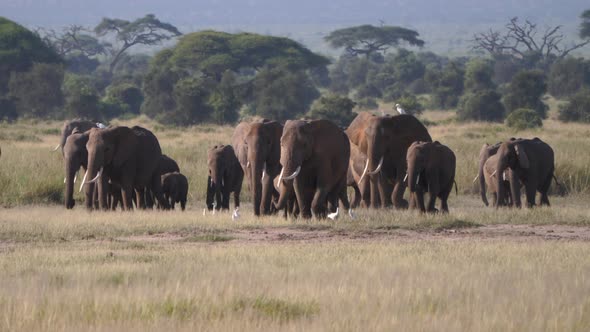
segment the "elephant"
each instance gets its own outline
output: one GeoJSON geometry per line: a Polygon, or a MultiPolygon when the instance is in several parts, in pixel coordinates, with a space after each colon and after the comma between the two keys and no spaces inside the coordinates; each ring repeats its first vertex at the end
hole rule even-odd
{"type": "MultiPolygon", "coordinates": [[[[64,199],[66,208],[71,209],[75,206],[75,202],[73,198],[74,187],[74,183],[76,179],[76,174],[82,166],[85,172],[87,168],[88,153],[86,147],[89,137],[89,132],[80,132],[76,129],[68,135],[62,147],[64,158],[64,163],[65,175],[64,179],[65,187],[65,195],[64,199]]],[[[92,209],[94,200],[93,196],[95,188],[94,184],[90,184],[85,187],[85,204],[87,209],[92,209]]]]}
{"type": "MultiPolygon", "coordinates": [[[[479,156],[479,169],[478,174],[474,182],[479,179],[481,199],[486,206],[489,206],[486,193],[486,187],[489,188],[493,198],[493,206],[496,206],[498,195],[498,189],[496,186],[496,181],[494,179],[496,175],[496,168],[497,158],[496,154],[502,142],[499,142],[493,145],[490,145],[486,143],[482,146],[479,156]]],[[[506,191],[509,189],[509,180],[510,176],[506,176],[511,173],[510,168],[501,174],[503,179],[502,183],[506,191]]],[[[512,205],[512,201],[510,195],[507,195],[506,200],[503,204],[512,205]]]]}
{"type": "Polygon", "coordinates": [[[238,159],[246,176],[248,185],[252,194],[253,200],[254,212],[256,216],[262,215],[268,215],[272,213],[271,205],[272,197],[278,197],[278,192],[274,190],[273,179],[278,175],[281,168],[280,163],[280,138],[282,133],[283,127],[279,122],[264,119],[263,120],[250,123],[241,123],[236,127],[232,140],[232,145],[236,153],[238,159]]]}
{"type": "Polygon", "coordinates": [[[229,209],[229,203],[230,195],[233,191],[234,197],[234,206],[236,210],[240,207],[240,196],[244,173],[240,164],[231,145],[216,145],[208,151],[208,155],[207,160],[209,173],[207,183],[207,195],[206,202],[208,210],[212,210],[229,209]]]}
{"type": "Polygon", "coordinates": [[[338,198],[350,212],[350,206],[346,191],[347,174],[350,155],[350,145],[346,134],[336,125],[328,120],[314,120],[310,121],[296,120],[289,120],[285,124],[281,138],[281,157],[280,161],[282,168],[277,182],[280,189],[280,196],[276,208],[280,210],[284,208],[293,191],[296,196],[300,213],[303,218],[312,218],[312,212],[318,218],[325,218],[327,214],[327,203],[330,202],[332,206],[337,205],[338,198]]]}
{"type": "MultiPolygon", "coordinates": [[[[168,156],[164,154],[161,155],[156,172],[161,176],[167,173],[172,173],[176,172],[180,173],[179,167],[176,161],[168,156]]],[[[144,188],[145,192],[142,196],[144,197],[146,207],[150,209],[153,208],[154,202],[153,193],[150,187],[144,188]]]]}
{"type": "Polygon", "coordinates": [[[67,138],[71,135],[73,131],[77,129],[78,132],[85,132],[93,128],[104,127],[104,125],[90,121],[86,120],[78,119],[73,119],[75,120],[66,121],[63,126],[61,132],[61,136],[59,144],[54,148],[54,152],[61,148],[63,155],[64,153],[64,147],[66,143],[67,138]]]}
{"type": "MultiPolygon", "coordinates": [[[[541,195],[540,205],[550,205],[547,194],[552,180],[554,176],[555,165],[554,164],[554,151],[549,145],[538,138],[531,139],[522,139],[510,140],[502,143],[497,152],[498,159],[496,165],[497,174],[501,174],[508,169],[512,170],[509,179],[512,198],[516,207],[521,207],[520,190],[520,184],[524,184],[527,200],[527,206],[531,207],[535,206],[535,200],[536,192],[539,191],[541,195]]],[[[501,206],[506,200],[504,186],[502,186],[503,176],[496,176],[495,180],[498,190],[498,198],[496,203],[496,207],[501,206]]]]}
{"type": "Polygon", "coordinates": [[[406,155],[409,147],[414,141],[432,142],[430,135],[422,123],[412,115],[382,116],[377,116],[361,111],[346,130],[350,142],[358,146],[361,152],[367,156],[367,160],[359,182],[364,181],[366,176],[370,182],[370,202],[372,208],[386,207],[392,204],[398,209],[407,208],[408,204],[403,198],[405,187],[403,179],[406,173],[406,155]],[[386,183],[393,185],[392,198],[387,192],[386,183]]]}
{"type": "Polygon", "coordinates": [[[435,205],[437,196],[441,201],[441,210],[445,213],[449,213],[448,204],[448,198],[455,181],[456,159],[455,155],[451,149],[437,141],[433,142],[424,142],[418,141],[413,143],[408,149],[407,154],[407,177],[410,194],[410,208],[419,209],[423,212],[437,212],[435,205]],[[424,192],[429,192],[429,198],[428,207],[426,208],[424,202],[424,192]]]}
{"type": "MultiPolygon", "coordinates": [[[[89,139],[86,145],[88,152],[88,168],[82,182],[82,186],[88,183],[98,182],[98,197],[100,209],[107,210],[106,197],[107,192],[105,179],[109,179],[113,183],[121,186],[121,190],[124,210],[133,210],[132,199],[134,188],[152,187],[151,188],[159,203],[165,209],[170,208],[162,194],[160,174],[156,172],[162,152],[158,140],[152,132],[144,128],[136,126],[131,128],[124,126],[117,126],[103,129],[92,128],[89,133],[89,139]]],[[[137,202],[140,208],[145,208],[141,195],[137,192],[137,202]]]]}
{"type": "Polygon", "coordinates": [[[370,192],[367,180],[359,183],[360,175],[362,174],[363,168],[366,163],[366,155],[364,155],[354,143],[350,143],[350,155],[349,166],[347,174],[347,186],[354,188],[354,198],[351,204],[352,208],[357,208],[362,202],[366,208],[370,205],[370,192]]]}
{"type": "Polygon", "coordinates": [[[175,203],[180,203],[182,212],[185,210],[188,192],[188,181],[186,177],[182,174],[178,172],[172,172],[161,175],[162,189],[165,200],[169,203],[171,209],[174,210],[175,206],[175,203]]]}

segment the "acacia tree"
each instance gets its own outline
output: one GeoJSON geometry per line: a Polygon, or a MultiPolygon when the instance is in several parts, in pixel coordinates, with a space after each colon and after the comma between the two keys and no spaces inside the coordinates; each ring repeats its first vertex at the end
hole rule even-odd
{"type": "Polygon", "coordinates": [[[513,17],[505,26],[505,31],[498,31],[491,29],[489,31],[475,34],[473,41],[473,49],[486,52],[495,57],[499,56],[508,55],[521,60],[531,59],[536,62],[540,62],[543,67],[548,68],[555,60],[562,59],[575,50],[585,46],[590,43],[590,38],[574,44],[566,44],[564,35],[561,30],[563,26],[548,27],[541,32],[535,23],[528,20],[521,22],[518,17],[513,17]]]}
{"type": "Polygon", "coordinates": [[[156,18],[154,14],[149,14],[132,22],[120,19],[105,18],[95,27],[94,32],[99,36],[104,36],[110,34],[114,34],[116,39],[120,44],[117,46],[113,46],[110,51],[112,55],[112,59],[109,68],[111,74],[123,54],[130,48],[136,45],[157,45],[162,43],[162,42],[181,35],[178,29],[169,23],[162,22],[156,18]]]}
{"type": "Polygon", "coordinates": [[[41,28],[37,30],[37,32],[45,43],[56,51],[60,56],[65,57],[74,54],[80,54],[88,57],[92,57],[107,53],[107,48],[112,46],[108,43],[102,42],[93,36],[85,32],[89,32],[82,26],[78,25],[71,25],[64,28],[61,32],[51,29],[46,30],[41,28]]]}
{"type": "Polygon", "coordinates": [[[419,34],[417,31],[396,26],[381,26],[377,27],[370,25],[361,25],[352,27],[335,30],[325,37],[325,41],[333,48],[344,48],[347,53],[353,56],[363,55],[369,58],[374,54],[386,52],[389,48],[398,46],[402,41],[412,46],[418,46],[420,47],[424,45],[424,41],[418,38],[419,34]]]}
{"type": "Polygon", "coordinates": [[[579,34],[580,38],[585,39],[590,39],[590,9],[588,9],[583,12],[581,16],[582,22],[580,26],[580,32],[579,34]]]}

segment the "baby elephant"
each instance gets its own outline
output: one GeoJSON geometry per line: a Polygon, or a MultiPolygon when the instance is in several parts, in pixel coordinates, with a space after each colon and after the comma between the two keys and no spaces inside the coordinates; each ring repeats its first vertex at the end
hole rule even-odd
{"type": "Polygon", "coordinates": [[[407,176],[410,193],[410,208],[418,208],[423,212],[438,212],[435,208],[435,203],[437,196],[441,201],[441,208],[444,213],[448,212],[448,206],[447,201],[455,179],[456,157],[452,150],[436,141],[434,142],[418,142],[413,143],[409,148],[407,154],[407,176]],[[427,210],[424,204],[424,192],[429,192],[429,200],[427,210]]]}
{"type": "Polygon", "coordinates": [[[180,203],[182,211],[184,211],[186,206],[187,197],[188,191],[188,181],[186,177],[182,174],[178,172],[173,172],[161,175],[162,189],[164,198],[169,204],[172,210],[175,208],[175,203],[180,203]]]}
{"type": "Polygon", "coordinates": [[[208,151],[208,167],[209,173],[207,183],[207,195],[206,202],[208,210],[212,210],[229,209],[229,203],[230,195],[233,191],[236,211],[239,206],[240,202],[239,198],[241,190],[244,173],[240,164],[231,145],[215,146],[208,151]]]}

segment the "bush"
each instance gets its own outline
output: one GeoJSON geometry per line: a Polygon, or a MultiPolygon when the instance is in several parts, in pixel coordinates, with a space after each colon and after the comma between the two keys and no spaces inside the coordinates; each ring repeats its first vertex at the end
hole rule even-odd
{"type": "Polygon", "coordinates": [[[548,91],[555,97],[571,96],[586,84],[590,84],[590,62],[587,62],[582,58],[569,57],[556,62],[551,66],[548,78],[548,91]]]}
{"type": "Polygon", "coordinates": [[[459,120],[464,121],[468,120],[485,121],[493,121],[498,122],[502,121],[506,110],[501,102],[501,95],[494,90],[488,89],[464,94],[460,100],[457,112],[459,120]]]}
{"type": "Polygon", "coordinates": [[[590,123],[590,89],[582,89],[571,97],[566,104],[560,105],[559,110],[559,120],[566,122],[581,122],[590,123]]]}
{"type": "Polygon", "coordinates": [[[514,111],[506,118],[506,126],[520,130],[532,128],[542,127],[542,120],[538,113],[531,109],[522,108],[514,111]]]}
{"type": "Polygon", "coordinates": [[[106,101],[112,104],[118,104],[122,108],[124,113],[128,113],[139,114],[141,105],[144,99],[141,89],[133,84],[129,83],[121,83],[112,85],[107,88],[106,101]]]}
{"type": "Polygon", "coordinates": [[[14,99],[17,112],[20,116],[36,118],[42,118],[55,117],[55,115],[63,104],[63,96],[61,87],[64,79],[64,70],[62,64],[34,63],[28,71],[24,72],[19,72],[13,71],[10,76],[9,85],[9,92],[8,96],[14,99]]]}
{"type": "Polygon", "coordinates": [[[350,99],[346,97],[337,95],[330,95],[326,96],[323,96],[318,99],[312,104],[310,112],[308,114],[311,119],[327,119],[332,121],[338,125],[345,127],[349,125],[356,115],[353,111],[352,111],[356,104],[350,99]]]}
{"type": "Polygon", "coordinates": [[[397,99],[396,103],[400,105],[408,114],[417,115],[421,114],[424,109],[424,107],[419,100],[415,95],[405,94],[405,95],[398,99],[397,99]]]}
{"type": "Polygon", "coordinates": [[[509,113],[521,108],[526,108],[533,109],[542,118],[546,118],[546,115],[548,107],[540,100],[547,90],[547,86],[543,72],[535,70],[531,70],[529,71],[521,71],[514,76],[510,84],[508,93],[504,96],[504,103],[509,113]]]}
{"type": "Polygon", "coordinates": [[[367,110],[372,109],[374,109],[378,107],[378,105],[375,99],[367,97],[368,98],[364,98],[357,100],[356,99],[356,103],[359,108],[367,110]]]}

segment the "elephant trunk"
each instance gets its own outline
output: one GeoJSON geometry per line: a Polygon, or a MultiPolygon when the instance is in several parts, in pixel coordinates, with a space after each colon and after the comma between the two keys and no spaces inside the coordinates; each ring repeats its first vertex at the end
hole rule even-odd
{"type": "MultiPolygon", "coordinates": [[[[509,172],[510,174],[510,180],[509,178],[510,185],[511,195],[515,206],[519,208],[521,207],[520,186],[520,182],[517,175],[515,171],[509,172]]],[[[499,173],[496,175],[499,180],[504,181],[503,178],[502,174],[505,174],[503,173],[499,173]]]]}
{"type": "Polygon", "coordinates": [[[65,175],[65,195],[64,199],[65,205],[67,209],[72,209],[75,204],[73,197],[74,185],[74,181],[75,175],[78,169],[75,165],[75,160],[70,159],[66,159],[65,175]]]}
{"type": "MultiPolygon", "coordinates": [[[[251,176],[250,175],[251,184],[250,185],[252,190],[253,196],[254,212],[256,216],[259,216],[261,212],[262,192],[263,191],[262,184],[262,178],[264,170],[265,165],[264,161],[256,160],[250,161],[250,166],[251,176]]],[[[269,176],[266,173],[265,176],[269,176]]]]}
{"type": "Polygon", "coordinates": [[[480,193],[483,203],[487,206],[489,206],[489,203],[487,199],[486,188],[486,183],[484,175],[483,165],[480,165],[478,176],[479,180],[480,188],[480,193]]]}
{"type": "Polygon", "coordinates": [[[222,172],[218,172],[215,176],[215,209],[219,211],[222,207],[222,202],[223,202],[222,198],[222,194],[221,192],[224,187],[222,172]]]}
{"type": "Polygon", "coordinates": [[[98,197],[99,205],[100,209],[105,210],[109,209],[107,202],[107,189],[105,183],[106,183],[104,175],[102,174],[104,169],[103,165],[102,156],[98,156],[97,153],[89,153],[88,158],[88,165],[87,170],[82,181],[80,189],[84,186],[91,188],[92,184],[95,183],[97,184],[98,192],[98,197]]]}
{"type": "Polygon", "coordinates": [[[498,158],[498,161],[496,165],[496,169],[495,176],[493,180],[496,184],[497,191],[496,207],[502,206],[506,200],[506,196],[507,194],[504,187],[504,180],[503,175],[505,171],[508,167],[506,162],[502,158],[498,158]]]}
{"type": "Polygon", "coordinates": [[[206,205],[208,210],[212,210],[213,208],[215,186],[212,181],[211,176],[208,176],[207,181],[206,200],[206,205]]]}
{"type": "Polygon", "coordinates": [[[280,210],[286,208],[286,205],[289,200],[290,199],[293,192],[293,185],[292,181],[288,181],[290,182],[283,183],[280,187],[279,192],[280,193],[278,201],[275,205],[275,209],[280,210]]]}

